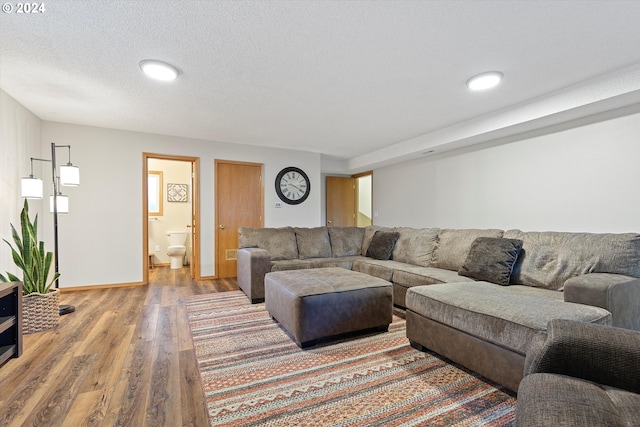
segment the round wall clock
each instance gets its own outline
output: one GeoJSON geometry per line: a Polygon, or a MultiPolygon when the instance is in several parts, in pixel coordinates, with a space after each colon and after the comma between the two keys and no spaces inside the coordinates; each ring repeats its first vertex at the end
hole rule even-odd
{"type": "Polygon", "coordinates": [[[305,172],[298,168],[294,167],[288,167],[281,170],[278,174],[275,180],[275,186],[276,192],[282,201],[288,204],[295,205],[302,203],[307,199],[310,191],[310,181],[305,172]]]}

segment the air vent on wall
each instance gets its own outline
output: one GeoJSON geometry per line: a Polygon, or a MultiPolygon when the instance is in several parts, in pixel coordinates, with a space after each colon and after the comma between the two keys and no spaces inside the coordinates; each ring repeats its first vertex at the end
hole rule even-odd
{"type": "Polygon", "coordinates": [[[225,253],[225,259],[229,261],[230,260],[237,260],[237,249],[227,249],[225,253]]]}

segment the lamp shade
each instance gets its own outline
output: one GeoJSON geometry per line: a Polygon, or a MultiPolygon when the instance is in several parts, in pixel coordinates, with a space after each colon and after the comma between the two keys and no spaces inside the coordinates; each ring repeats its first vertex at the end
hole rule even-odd
{"type": "Polygon", "coordinates": [[[70,164],[60,166],[60,181],[61,185],[66,186],[79,186],[80,182],[79,181],[79,168],[70,164]]]}
{"type": "MultiPolygon", "coordinates": [[[[69,212],[69,200],[67,196],[62,194],[58,194],[57,199],[57,212],[65,214],[69,212]]],[[[50,196],[50,212],[53,213],[54,211],[54,196],[50,196]]]]}
{"type": "Polygon", "coordinates": [[[35,177],[32,175],[28,177],[23,177],[21,180],[21,194],[23,198],[32,199],[41,199],[43,196],[43,184],[42,180],[35,177]]]}

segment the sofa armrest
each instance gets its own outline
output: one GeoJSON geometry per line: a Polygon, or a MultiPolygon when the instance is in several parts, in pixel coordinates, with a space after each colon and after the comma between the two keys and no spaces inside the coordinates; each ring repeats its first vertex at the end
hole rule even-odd
{"type": "Polygon", "coordinates": [[[252,303],[260,302],[264,300],[265,295],[264,286],[264,277],[271,269],[270,263],[271,259],[268,251],[260,248],[243,248],[237,250],[237,281],[240,288],[248,297],[252,303]]]}
{"type": "Polygon", "coordinates": [[[571,278],[564,283],[564,301],[602,307],[612,313],[612,326],[629,329],[640,330],[640,292],[640,279],[619,274],[601,273],[592,273],[571,278]]]}
{"type": "Polygon", "coordinates": [[[534,365],[537,369],[539,357],[543,354],[543,350],[545,346],[547,338],[547,334],[546,331],[541,331],[532,337],[532,338],[527,347],[526,352],[524,371],[525,376],[532,372],[534,365]]]}
{"type": "Polygon", "coordinates": [[[540,347],[538,337],[532,341],[526,355],[525,368],[525,375],[536,373],[551,373],[565,375],[634,392],[640,394],[640,332],[589,323],[560,319],[556,319],[548,322],[546,342],[540,347]]]}

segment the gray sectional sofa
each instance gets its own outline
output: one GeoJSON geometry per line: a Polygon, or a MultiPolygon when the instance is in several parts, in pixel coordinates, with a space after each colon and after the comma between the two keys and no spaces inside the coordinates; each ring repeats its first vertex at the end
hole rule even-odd
{"type": "Polygon", "coordinates": [[[364,228],[343,227],[239,229],[238,285],[253,302],[264,300],[264,276],[267,272],[324,267],[342,267],[384,279],[392,283],[394,304],[407,309],[407,336],[414,347],[434,351],[515,391],[522,377],[527,346],[533,335],[545,330],[549,320],[560,318],[640,330],[640,234],[609,234],[506,231],[495,229],[386,228],[372,226],[364,228]]]}

